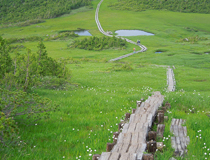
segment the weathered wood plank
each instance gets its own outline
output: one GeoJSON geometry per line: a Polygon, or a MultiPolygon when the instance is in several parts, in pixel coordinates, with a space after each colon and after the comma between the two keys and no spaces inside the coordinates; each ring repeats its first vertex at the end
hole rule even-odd
{"type": "Polygon", "coordinates": [[[128,160],[130,155],[130,153],[121,153],[121,156],[119,160],[128,160]]]}
{"type": "Polygon", "coordinates": [[[100,156],[99,160],[109,160],[109,158],[111,154],[111,152],[102,152],[101,156],[100,156]]]}
{"type": "Polygon", "coordinates": [[[109,156],[109,160],[119,160],[120,156],[120,153],[114,152],[112,152],[110,158],[109,156]]]}
{"type": "Polygon", "coordinates": [[[139,133],[138,132],[134,132],[132,135],[131,140],[131,144],[133,145],[137,145],[139,142],[139,133]]]}
{"type": "Polygon", "coordinates": [[[131,123],[129,126],[128,130],[126,131],[128,132],[132,132],[132,134],[135,130],[136,128],[136,123],[131,123]]]}
{"type": "Polygon", "coordinates": [[[119,152],[122,147],[123,143],[117,143],[113,148],[111,152],[119,152]]]}
{"type": "Polygon", "coordinates": [[[131,145],[128,150],[128,153],[136,153],[136,152],[138,148],[139,144],[131,144],[131,145]]]}
{"type": "Polygon", "coordinates": [[[129,123],[125,123],[123,127],[122,133],[126,133],[128,129],[129,125],[129,123]]]}

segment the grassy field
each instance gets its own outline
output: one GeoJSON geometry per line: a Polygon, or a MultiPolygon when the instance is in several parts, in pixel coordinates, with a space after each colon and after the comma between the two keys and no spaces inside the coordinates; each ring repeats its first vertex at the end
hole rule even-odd
{"type": "MultiPolygon", "coordinates": [[[[109,0],[105,0],[101,6],[99,14],[99,19],[104,30],[114,31],[120,29],[139,29],[156,34],[153,36],[137,36],[128,38],[134,41],[140,39],[142,44],[149,48],[146,52],[137,54],[117,62],[107,63],[108,60],[131,52],[134,45],[129,44],[125,50],[113,49],[98,51],[90,51],[67,47],[75,38],[65,39],[67,40],[44,41],[49,55],[54,58],[69,57],[73,58],[78,61],[67,65],[72,70],[72,76],[71,80],[73,84],[72,88],[67,90],[58,90],[34,89],[33,91],[44,97],[47,97],[57,102],[61,105],[60,110],[52,114],[49,120],[42,120],[33,125],[26,128],[19,126],[21,130],[20,135],[20,143],[24,143],[24,147],[12,150],[5,148],[0,154],[3,159],[76,159],[85,160],[92,159],[92,154],[101,154],[106,148],[106,143],[112,141],[112,133],[118,130],[118,124],[126,112],[131,112],[131,109],[136,107],[136,101],[143,97],[146,99],[153,91],[161,91],[165,96],[165,101],[170,101],[172,109],[167,113],[170,117],[164,134],[165,138],[164,142],[165,145],[164,152],[157,152],[156,159],[167,160],[173,155],[173,151],[170,145],[170,141],[165,137],[173,136],[169,131],[170,120],[173,118],[181,118],[187,120],[186,124],[189,136],[191,141],[188,147],[188,154],[184,159],[196,160],[205,159],[210,157],[209,120],[210,110],[209,106],[210,102],[210,27],[210,14],[180,13],[165,11],[156,11],[150,10],[139,12],[113,10],[107,7],[113,1],[109,0]],[[166,92],[166,67],[174,65],[176,69],[174,71],[177,84],[175,92],[171,93],[166,92]],[[196,36],[208,38],[205,40],[201,40],[189,42],[182,41],[182,39],[196,36]],[[123,65],[130,66],[133,70],[124,70],[123,65]],[[163,52],[159,54],[154,53],[159,50],[163,52]]],[[[4,38],[35,36],[45,37],[47,35],[55,34],[63,30],[75,30],[79,28],[87,29],[93,36],[103,36],[98,30],[94,19],[95,9],[99,0],[93,1],[94,10],[79,9],[75,11],[75,14],[66,15],[59,18],[49,19],[42,23],[24,27],[17,27],[1,28],[0,33],[4,38]]],[[[19,45],[23,45],[36,53],[38,42],[25,42],[23,43],[15,43],[11,46],[19,45]]],[[[25,48],[18,51],[25,52],[25,48]]]]}

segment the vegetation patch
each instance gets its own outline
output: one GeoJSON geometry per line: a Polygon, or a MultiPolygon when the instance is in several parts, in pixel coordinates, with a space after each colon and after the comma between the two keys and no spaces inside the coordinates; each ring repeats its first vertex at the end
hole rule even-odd
{"type": "Polygon", "coordinates": [[[159,49],[155,50],[155,52],[166,52],[168,50],[164,49],[159,49]]]}
{"type": "Polygon", "coordinates": [[[133,68],[130,64],[126,63],[127,64],[117,64],[112,67],[111,67],[106,70],[111,71],[129,71],[133,70],[133,68]]]}
{"type": "Polygon", "coordinates": [[[125,48],[127,44],[126,40],[124,40],[120,38],[116,38],[115,36],[111,37],[98,37],[92,36],[94,37],[86,38],[85,38],[81,40],[75,40],[71,45],[71,47],[76,48],[88,50],[93,50],[98,51],[103,49],[116,48],[125,49],[125,48]]]}
{"type": "Polygon", "coordinates": [[[196,52],[194,51],[189,53],[192,53],[190,54],[202,55],[204,53],[200,52],[196,52]]]}
{"type": "Polygon", "coordinates": [[[54,18],[63,15],[63,14],[67,14],[71,12],[71,10],[78,8],[82,6],[86,6],[91,5],[91,0],[74,0],[76,1],[62,0],[57,1],[51,0],[41,0],[37,1],[31,0],[22,0],[20,1],[8,0],[6,1],[1,1],[0,14],[0,20],[2,24],[7,23],[15,22],[19,22],[34,19],[43,19],[54,18]]]}
{"type": "Polygon", "coordinates": [[[193,37],[182,38],[176,42],[186,42],[195,43],[199,41],[204,41],[209,39],[206,37],[193,36],[193,37]]]}
{"type": "Polygon", "coordinates": [[[118,0],[118,2],[110,4],[109,6],[114,9],[123,10],[139,11],[143,11],[148,9],[152,9],[159,10],[164,9],[177,12],[190,13],[210,13],[210,9],[209,11],[210,6],[210,2],[205,0],[195,0],[191,1],[181,0],[161,0],[157,1],[151,0],[140,0],[142,1],[136,0],[128,0],[130,1],[124,0],[118,0]]]}
{"type": "Polygon", "coordinates": [[[59,40],[57,39],[63,40],[67,38],[70,38],[79,37],[79,35],[74,33],[73,31],[68,32],[70,31],[62,31],[61,33],[61,30],[58,34],[52,35],[48,35],[47,38],[43,39],[46,41],[53,40],[59,40]]]}

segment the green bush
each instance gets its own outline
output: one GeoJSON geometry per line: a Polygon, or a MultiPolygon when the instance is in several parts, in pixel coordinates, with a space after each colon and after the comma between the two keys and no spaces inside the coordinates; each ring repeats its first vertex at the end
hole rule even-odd
{"type": "Polygon", "coordinates": [[[0,20],[2,24],[18,22],[22,22],[25,21],[25,22],[18,25],[23,26],[30,25],[31,24],[43,22],[44,21],[40,19],[43,19],[54,18],[62,15],[70,13],[72,9],[76,9],[83,6],[90,6],[91,4],[91,0],[41,0],[37,1],[31,0],[5,0],[7,1],[2,0],[0,6],[0,20]]]}
{"type": "Polygon", "coordinates": [[[142,11],[146,10],[147,9],[153,9],[157,10],[166,9],[171,11],[189,13],[210,13],[210,1],[202,0],[187,0],[189,1],[183,0],[140,0],[142,1],[136,0],[119,0],[117,1],[119,2],[110,4],[109,7],[114,8],[112,9],[123,10],[142,11]]]}
{"type": "Polygon", "coordinates": [[[125,48],[127,44],[126,40],[120,39],[122,38],[116,38],[115,36],[111,37],[98,37],[92,36],[94,37],[86,38],[85,38],[81,40],[75,40],[71,45],[71,47],[82,49],[89,50],[93,50],[98,51],[103,49],[114,48],[119,48],[123,49],[125,48]]]}

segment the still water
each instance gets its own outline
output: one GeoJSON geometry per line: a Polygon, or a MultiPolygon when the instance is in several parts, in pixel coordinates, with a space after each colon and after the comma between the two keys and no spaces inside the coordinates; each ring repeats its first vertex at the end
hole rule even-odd
{"type": "Polygon", "coordinates": [[[155,35],[154,34],[147,32],[139,30],[118,30],[114,32],[119,36],[134,36],[145,35],[149,35],[147,36],[151,35],[155,35]]]}

